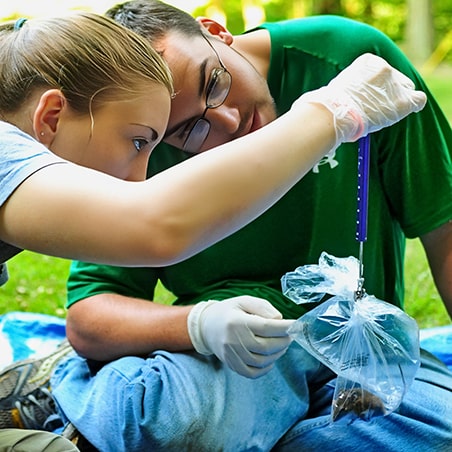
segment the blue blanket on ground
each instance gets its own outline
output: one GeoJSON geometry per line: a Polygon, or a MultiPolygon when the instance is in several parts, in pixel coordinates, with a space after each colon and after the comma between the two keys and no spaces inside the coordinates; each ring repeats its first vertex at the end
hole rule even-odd
{"type": "Polygon", "coordinates": [[[0,317],[0,368],[19,360],[34,357],[41,357],[53,352],[58,345],[65,337],[65,320],[54,316],[34,313],[20,312],[10,312],[0,317]]]}
{"type": "MultiPolygon", "coordinates": [[[[13,362],[27,358],[44,356],[52,352],[65,337],[65,320],[57,317],[35,313],[11,312],[0,317],[0,369],[13,362]]],[[[452,325],[420,330],[420,346],[441,359],[452,371],[452,325]]]]}

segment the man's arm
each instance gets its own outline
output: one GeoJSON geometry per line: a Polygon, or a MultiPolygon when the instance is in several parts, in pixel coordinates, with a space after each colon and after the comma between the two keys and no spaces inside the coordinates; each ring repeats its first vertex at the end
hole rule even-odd
{"type": "Polygon", "coordinates": [[[168,306],[142,299],[110,293],[102,293],[79,301],[71,306],[68,310],[66,332],[71,343],[80,354],[88,358],[102,361],[106,361],[129,355],[145,356],[157,349],[164,349],[170,351],[180,351],[193,349],[187,329],[187,316],[193,306],[168,306]]]}
{"type": "Polygon", "coordinates": [[[67,334],[69,339],[79,353],[96,360],[111,360],[126,355],[148,355],[155,350],[182,351],[193,348],[202,355],[213,355],[237,373],[250,378],[257,378],[267,373],[273,366],[276,360],[284,354],[292,340],[288,334],[288,329],[294,321],[282,319],[282,315],[266,300],[246,295],[219,301],[211,300],[191,306],[165,306],[143,300],[114,295],[103,294],[80,301],[70,307],[67,323],[67,334]]]}
{"type": "Polygon", "coordinates": [[[449,222],[430,232],[422,236],[421,240],[425,250],[433,277],[435,283],[439,293],[445,305],[450,317],[452,318],[452,221],[449,222]]]}

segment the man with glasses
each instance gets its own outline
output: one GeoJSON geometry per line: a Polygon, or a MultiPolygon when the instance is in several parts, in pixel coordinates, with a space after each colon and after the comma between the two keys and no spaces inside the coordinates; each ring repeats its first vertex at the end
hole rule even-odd
{"type": "MultiPolygon", "coordinates": [[[[213,69],[211,73],[205,89],[205,94],[206,103],[204,112],[189,131],[183,144],[182,149],[187,152],[192,153],[198,152],[206,140],[211,128],[209,120],[205,117],[208,110],[220,107],[226,99],[230,90],[232,82],[231,74],[226,69],[213,45],[208,38],[202,32],[202,36],[215,54],[218,61],[219,67],[213,69]]],[[[168,130],[165,137],[168,137],[175,132],[168,130]]],[[[201,90],[204,89],[202,82],[201,84],[201,90]]]]}
{"type": "MultiPolygon", "coordinates": [[[[244,229],[187,261],[165,268],[124,268],[74,263],[69,281],[68,335],[75,346],[90,358],[88,369],[71,361],[62,372],[57,400],[63,400],[73,388],[85,388],[76,395],[90,402],[79,418],[71,419],[76,426],[92,417],[123,419],[117,438],[128,437],[129,443],[117,445],[117,450],[139,450],[141,442],[132,442],[138,411],[152,424],[155,409],[159,414],[155,438],[141,437],[143,442],[164,450],[162,440],[169,431],[177,435],[179,423],[194,423],[186,441],[186,450],[271,450],[328,450],[345,451],[364,446],[367,450],[445,450],[452,441],[452,377],[446,368],[425,353],[418,377],[397,413],[348,425],[329,422],[334,383],[333,375],[294,343],[276,364],[248,353],[251,367],[241,368],[234,359],[217,360],[195,335],[191,338],[199,358],[193,362],[193,352],[171,354],[179,344],[169,344],[156,361],[175,361],[178,370],[161,377],[180,388],[181,397],[163,401],[159,389],[140,386],[142,368],[131,366],[131,358],[117,360],[115,373],[101,362],[115,359],[126,346],[129,355],[146,355],[154,337],[163,338],[171,328],[173,316],[186,305],[197,304],[192,312],[199,313],[216,301],[244,296],[267,300],[287,319],[297,319],[307,308],[292,303],[281,294],[280,277],[303,264],[317,263],[322,250],[339,257],[357,255],[358,245],[355,239],[357,144],[343,144],[343,150],[324,159],[276,205],[244,229]],[[160,327],[143,331],[135,326],[143,323],[141,306],[154,300],[154,290],[159,280],[177,296],[176,305],[159,309],[160,327]],[[183,400],[200,400],[181,410],[189,419],[164,419],[166,406],[183,400]],[[95,375],[99,386],[91,391],[77,383],[95,375]],[[113,391],[124,399],[115,407],[108,401],[113,391]],[[151,408],[142,404],[144,390],[155,402],[151,408]],[[137,411],[122,411],[132,399],[137,411]],[[249,379],[266,373],[273,365],[275,370],[261,378],[249,379]],[[124,386],[122,375],[132,383],[124,386]]],[[[369,232],[365,250],[366,288],[369,293],[398,306],[403,307],[403,256],[405,237],[421,237],[442,298],[452,313],[451,260],[452,177],[450,153],[452,138],[450,126],[419,75],[392,41],[371,27],[338,17],[317,17],[264,25],[235,38],[221,24],[203,17],[197,21],[173,7],[157,1],[134,0],[110,9],[107,15],[147,37],[167,61],[173,73],[176,94],[163,144],[151,154],[149,176],[211,147],[253,132],[289,109],[299,94],[325,85],[356,57],[365,52],[380,54],[428,93],[429,101],[423,112],[371,136],[371,158],[369,232]]],[[[209,319],[212,336],[220,335],[221,311],[209,319]]],[[[263,337],[271,327],[272,311],[258,313],[270,321],[261,331],[263,337]]],[[[196,325],[201,317],[194,314],[188,322],[196,325]]],[[[237,306],[238,310],[252,311],[252,307],[237,306]]],[[[231,342],[247,341],[238,335],[231,342]]]]}

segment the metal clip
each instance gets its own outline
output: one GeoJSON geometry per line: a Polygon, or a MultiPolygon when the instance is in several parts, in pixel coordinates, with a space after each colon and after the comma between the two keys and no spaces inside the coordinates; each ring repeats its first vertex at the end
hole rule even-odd
{"type": "Polygon", "coordinates": [[[366,292],[364,288],[364,279],[365,278],[361,277],[359,278],[358,279],[358,285],[357,289],[354,294],[354,297],[355,301],[362,299],[363,297],[366,292]]]}

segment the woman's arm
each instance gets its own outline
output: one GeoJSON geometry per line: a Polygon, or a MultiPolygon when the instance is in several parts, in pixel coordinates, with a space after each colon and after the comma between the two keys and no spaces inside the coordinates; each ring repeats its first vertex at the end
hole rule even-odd
{"type": "Polygon", "coordinates": [[[368,133],[392,124],[412,112],[421,109],[425,103],[425,95],[415,91],[409,80],[378,57],[366,55],[359,58],[326,87],[303,96],[294,105],[290,111],[262,129],[186,161],[144,182],[126,182],[74,165],[53,165],[39,170],[22,183],[0,210],[0,239],[19,247],[43,253],[80,260],[119,265],[157,266],[168,265],[187,258],[237,230],[254,219],[279,199],[324,155],[342,142],[355,140],[368,133]]]}
{"type": "Polygon", "coordinates": [[[1,209],[0,222],[1,239],[25,249],[68,258],[109,264],[162,266],[187,258],[233,232],[256,217],[277,200],[313,166],[336,143],[331,115],[323,106],[304,104],[257,132],[186,161],[144,182],[127,182],[75,165],[52,165],[39,170],[23,182],[1,209]],[[314,123],[301,134],[299,126],[309,119],[314,123]]]}

